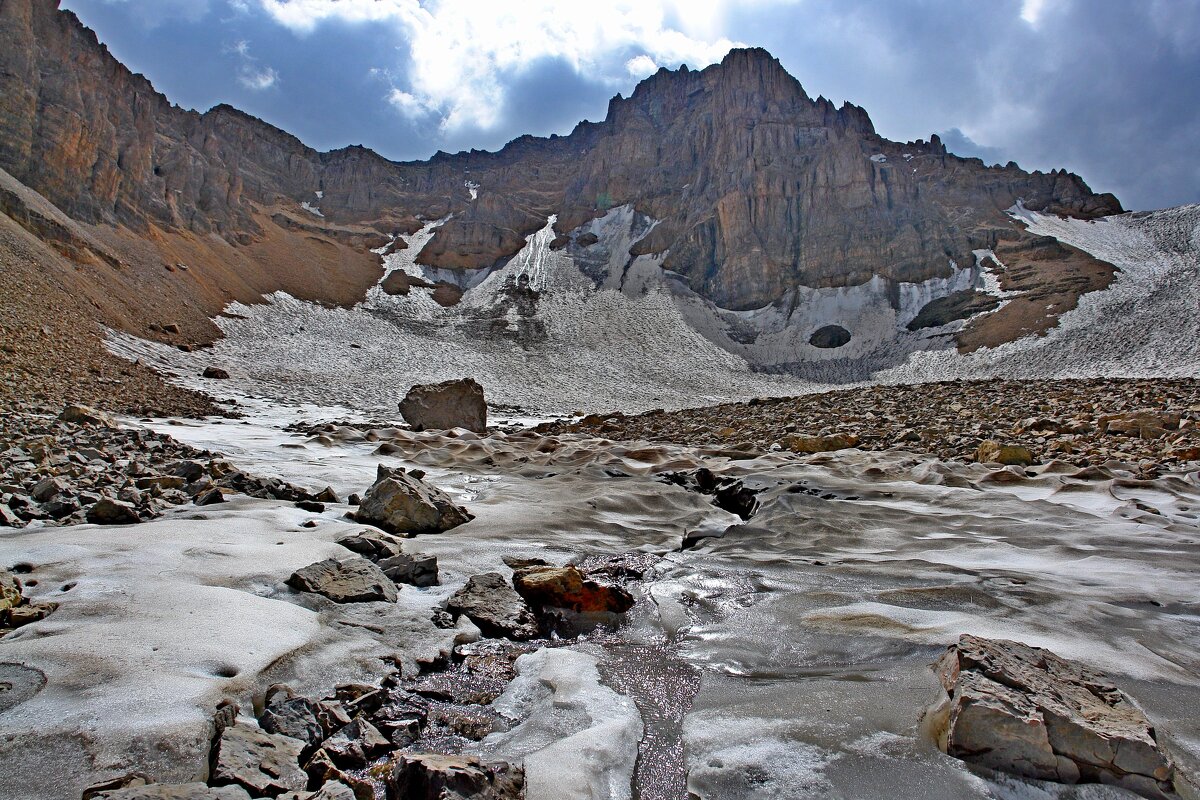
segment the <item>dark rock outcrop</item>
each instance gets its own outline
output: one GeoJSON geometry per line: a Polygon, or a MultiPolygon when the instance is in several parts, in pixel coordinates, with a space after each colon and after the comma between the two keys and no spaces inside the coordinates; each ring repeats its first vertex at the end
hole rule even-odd
{"type": "Polygon", "coordinates": [[[841,347],[850,342],[852,337],[851,332],[839,325],[826,325],[813,332],[808,340],[812,346],[824,349],[835,349],[841,347]]]}
{"type": "Polygon", "coordinates": [[[275,796],[287,791],[305,789],[309,777],[299,766],[298,761],[303,748],[303,743],[290,737],[267,733],[248,724],[237,722],[221,730],[213,746],[210,782],[216,785],[238,785],[251,792],[254,797],[275,796]]]}
{"type": "Polygon", "coordinates": [[[486,432],[487,410],[483,387],[473,379],[468,378],[435,384],[413,386],[399,404],[399,410],[406,421],[417,431],[462,428],[478,433],[486,432]]]}
{"type": "Polygon", "coordinates": [[[947,695],[941,705],[930,712],[939,744],[950,755],[994,769],[1039,779],[1071,784],[1083,782],[1116,784],[1152,799],[1173,796],[1173,766],[1158,746],[1153,727],[1143,713],[1101,674],[1042,649],[1018,643],[963,635],[933,667],[947,695]]]}

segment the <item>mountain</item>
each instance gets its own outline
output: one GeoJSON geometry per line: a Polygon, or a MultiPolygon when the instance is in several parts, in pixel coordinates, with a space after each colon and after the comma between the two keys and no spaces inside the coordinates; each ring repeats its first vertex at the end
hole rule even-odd
{"type": "Polygon", "coordinates": [[[497,152],[439,153],[427,161],[396,163],[358,146],[322,153],[262,121],[222,104],[202,114],[178,107],[117,61],[78,19],[51,0],[0,0],[0,210],[76,268],[62,267],[57,286],[72,297],[89,296],[96,323],[174,344],[204,343],[221,335],[210,320],[231,302],[250,303],[277,289],[306,300],[350,307],[385,273],[376,249],[399,250],[430,220],[440,220],[410,262],[414,280],[442,287],[438,300],[450,305],[526,249],[528,237],[551,225],[551,248],[566,253],[599,289],[662,286],[680,298],[692,328],[753,368],[803,375],[828,374],[828,361],[861,365],[833,371],[844,378],[892,364],[914,349],[952,346],[965,353],[1048,330],[1085,295],[1111,285],[1115,267],[1052,237],[1034,235],[1009,212],[1018,208],[1087,221],[1122,212],[1116,197],[1092,192],[1080,177],[1063,171],[1033,172],[954,156],[937,140],[896,143],[879,136],[863,108],[812,97],[762,49],[735,50],[706,70],[659,70],[627,98],[613,97],[603,122],[581,122],[569,136],[520,137],[497,152]],[[859,314],[831,313],[849,302],[859,314]]]}

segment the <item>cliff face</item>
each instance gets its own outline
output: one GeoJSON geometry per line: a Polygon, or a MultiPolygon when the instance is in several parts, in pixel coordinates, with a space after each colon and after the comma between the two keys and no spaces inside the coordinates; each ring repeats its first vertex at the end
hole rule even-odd
{"type": "MultiPolygon", "coordinates": [[[[414,231],[419,219],[452,216],[418,255],[418,264],[450,270],[488,268],[515,253],[555,213],[561,235],[621,204],[660,221],[630,252],[664,254],[662,266],[683,276],[695,291],[722,307],[741,311],[780,301],[794,288],[858,285],[877,275],[893,281],[918,281],[950,273],[950,262],[973,264],[973,250],[1021,240],[1025,233],[1003,213],[1019,199],[1032,209],[1090,218],[1121,211],[1115,197],[1093,194],[1079,177],[1065,172],[1031,173],[949,155],[937,139],[899,144],[878,136],[864,109],[813,98],[763,49],[739,50],[703,71],[662,70],[639,85],[629,99],[614,98],[603,123],[582,123],[569,137],[519,138],[497,153],[439,154],[426,162],[394,163],[358,146],[320,154],[286,133],[225,105],[198,114],[172,105],[145,80],[120,64],[75,17],[51,0],[0,0],[0,166],[76,220],[133,229],[218,235],[243,248],[272,238],[263,220],[280,220],[280,209],[303,220],[283,225],[291,230],[327,229],[328,238],[363,248],[372,235],[414,231]],[[300,210],[300,202],[318,203],[322,218],[300,210]]],[[[1041,252],[1036,263],[1042,270],[1055,259],[1041,252]]]]}

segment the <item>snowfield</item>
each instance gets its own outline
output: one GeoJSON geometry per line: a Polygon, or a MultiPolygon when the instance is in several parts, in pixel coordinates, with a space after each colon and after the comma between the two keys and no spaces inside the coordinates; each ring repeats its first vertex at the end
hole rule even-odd
{"type": "MultiPolygon", "coordinates": [[[[454,282],[465,292],[460,303],[447,309],[434,301],[429,289],[415,287],[406,295],[388,296],[378,285],[353,309],[328,308],[277,292],[256,305],[231,304],[217,321],[225,336],[211,349],[189,354],[115,333],[109,345],[116,353],[150,362],[198,387],[204,366],[218,364],[232,373],[229,387],[249,396],[389,413],[410,385],[470,376],[484,384],[490,401],[543,414],[697,406],[756,396],[802,393],[850,383],[892,383],[984,377],[1189,376],[1200,368],[1200,205],[1126,215],[1090,222],[1038,214],[1017,206],[1011,211],[1035,233],[1052,236],[1116,265],[1120,272],[1110,289],[1086,295],[1049,333],[961,356],[949,342],[963,322],[909,333],[905,326],[927,302],[972,287],[1005,298],[994,275],[995,255],[979,250],[971,267],[952,266],[951,277],[895,287],[878,278],[858,286],[824,289],[799,288],[777,304],[744,313],[721,309],[695,294],[654,256],[628,257],[629,245],[656,223],[623,206],[575,231],[566,249],[551,250],[553,218],[513,259],[491,270],[429,270],[414,261],[440,221],[407,238],[408,247],[384,258],[387,274],[397,270],[430,281],[454,282]],[[841,347],[826,350],[809,344],[811,333],[829,324],[847,328],[853,339],[841,347]],[[599,239],[589,246],[574,241],[585,232],[599,239]]],[[[210,392],[222,387],[205,381],[210,392]]]]}

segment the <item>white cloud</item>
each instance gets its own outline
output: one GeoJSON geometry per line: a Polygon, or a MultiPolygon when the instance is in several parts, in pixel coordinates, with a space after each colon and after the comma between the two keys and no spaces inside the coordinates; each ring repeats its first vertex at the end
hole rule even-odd
{"type": "Polygon", "coordinates": [[[256,91],[260,91],[272,88],[278,81],[278,73],[271,66],[258,69],[251,67],[244,67],[239,75],[238,80],[245,88],[256,91]]]}
{"type": "Polygon", "coordinates": [[[1022,5],[1020,15],[1022,19],[1031,25],[1036,26],[1044,11],[1047,4],[1047,0],[1022,0],[1022,5]]]}
{"type": "Polygon", "coordinates": [[[261,7],[277,21],[302,34],[327,21],[392,24],[408,46],[409,59],[400,72],[408,77],[387,98],[401,113],[416,117],[437,116],[444,131],[495,127],[502,121],[507,82],[544,58],[560,60],[590,80],[623,86],[631,75],[650,74],[660,65],[688,64],[699,68],[718,61],[736,43],[715,34],[725,3],[714,0],[695,6],[676,0],[615,0],[603,3],[564,3],[553,0],[429,0],[423,4],[417,0],[259,0],[261,7]],[[669,23],[668,19],[688,20],[681,31],[669,23]]]}
{"type": "Polygon", "coordinates": [[[658,66],[654,60],[647,55],[643,54],[628,60],[625,64],[626,71],[633,76],[641,78],[647,77],[657,71],[658,66]]]}

